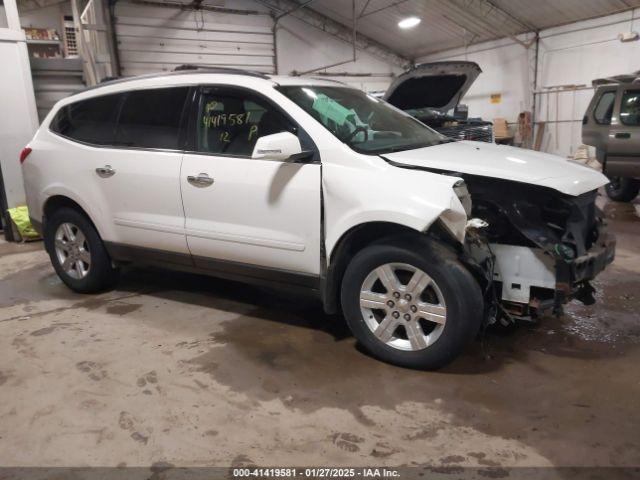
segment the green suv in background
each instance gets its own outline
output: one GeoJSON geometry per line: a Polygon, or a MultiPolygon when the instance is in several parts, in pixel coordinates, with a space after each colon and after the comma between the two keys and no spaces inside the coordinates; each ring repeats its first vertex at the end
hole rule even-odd
{"type": "Polygon", "coordinates": [[[593,83],[597,88],[583,119],[582,136],[583,143],[595,147],[597,160],[603,165],[603,172],[612,181],[605,187],[608,195],[612,200],[623,202],[633,201],[640,190],[640,71],[630,75],[623,75],[594,81],[593,83]]]}

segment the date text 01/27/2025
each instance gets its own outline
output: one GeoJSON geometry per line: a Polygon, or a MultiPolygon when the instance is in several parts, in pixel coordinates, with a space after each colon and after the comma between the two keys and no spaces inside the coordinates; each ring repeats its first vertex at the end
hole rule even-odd
{"type": "Polygon", "coordinates": [[[317,467],[315,468],[234,468],[232,472],[233,478],[269,478],[273,477],[278,478],[400,478],[399,470],[386,468],[327,468],[317,467]]]}

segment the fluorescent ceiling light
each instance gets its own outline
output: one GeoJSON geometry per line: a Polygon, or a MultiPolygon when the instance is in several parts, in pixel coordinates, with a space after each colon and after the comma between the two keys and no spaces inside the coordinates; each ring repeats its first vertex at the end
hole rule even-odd
{"type": "Polygon", "coordinates": [[[420,22],[421,24],[421,19],[417,17],[408,17],[398,22],[398,27],[402,28],[403,29],[408,29],[417,26],[420,22]]]}

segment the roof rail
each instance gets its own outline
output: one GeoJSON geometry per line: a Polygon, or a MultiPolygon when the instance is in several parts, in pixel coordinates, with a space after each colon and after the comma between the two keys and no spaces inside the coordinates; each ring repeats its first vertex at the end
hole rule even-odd
{"type": "Polygon", "coordinates": [[[609,77],[596,79],[592,81],[592,86],[596,87],[602,85],[614,84],[627,83],[636,83],[640,82],[640,71],[637,71],[630,74],[617,75],[609,77]]]}
{"type": "Polygon", "coordinates": [[[269,75],[261,72],[227,67],[220,67],[191,64],[184,64],[177,67],[172,71],[177,72],[200,71],[203,73],[210,73],[233,74],[251,76],[260,78],[269,79],[269,75]]]}
{"type": "Polygon", "coordinates": [[[124,78],[125,77],[115,76],[108,76],[103,78],[97,83],[101,84],[106,82],[110,82],[124,78]]]}
{"type": "Polygon", "coordinates": [[[141,79],[145,79],[193,73],[200,73],[204,74],[209,73],[234,74],[257,77],[257,78],[270,79],[269,75],[259,72],[251,71],[239,69],[223,67],[212,67],[187,64],[176,67],[172,72],[160,72],[134,76],[108,77],[101,80],[98,84],[84,88],[73,93],[69,97],[74,96],[80,93],[93,90],[102,87],[111,85],[124,83],[141,79]]]}
{"type": "Polygon", "coordinates": [[[346,83],[342,81],[331,78],[325,78],[322,76],[311,76],[313,77],[308,77],[310,78],[318,80],[322,80],[324,81],[336,83],[344,85],[346,85],[346,83]]]}

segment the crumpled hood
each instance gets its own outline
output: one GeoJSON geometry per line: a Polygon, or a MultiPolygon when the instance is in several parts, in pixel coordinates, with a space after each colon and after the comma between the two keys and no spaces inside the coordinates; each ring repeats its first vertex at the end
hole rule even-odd
{"type": "Polygon", "coordinates": [[[551,188],[563,193],[575,196],[591,191],[608,183],[608,179],[602,174],[591,168],[565,159],[559,156],[524,149],[481,142],[459,141],[434,146],[386,154],[382,156],[395,163],[431,169],[442,170],[503,179],[551,188]]]}

